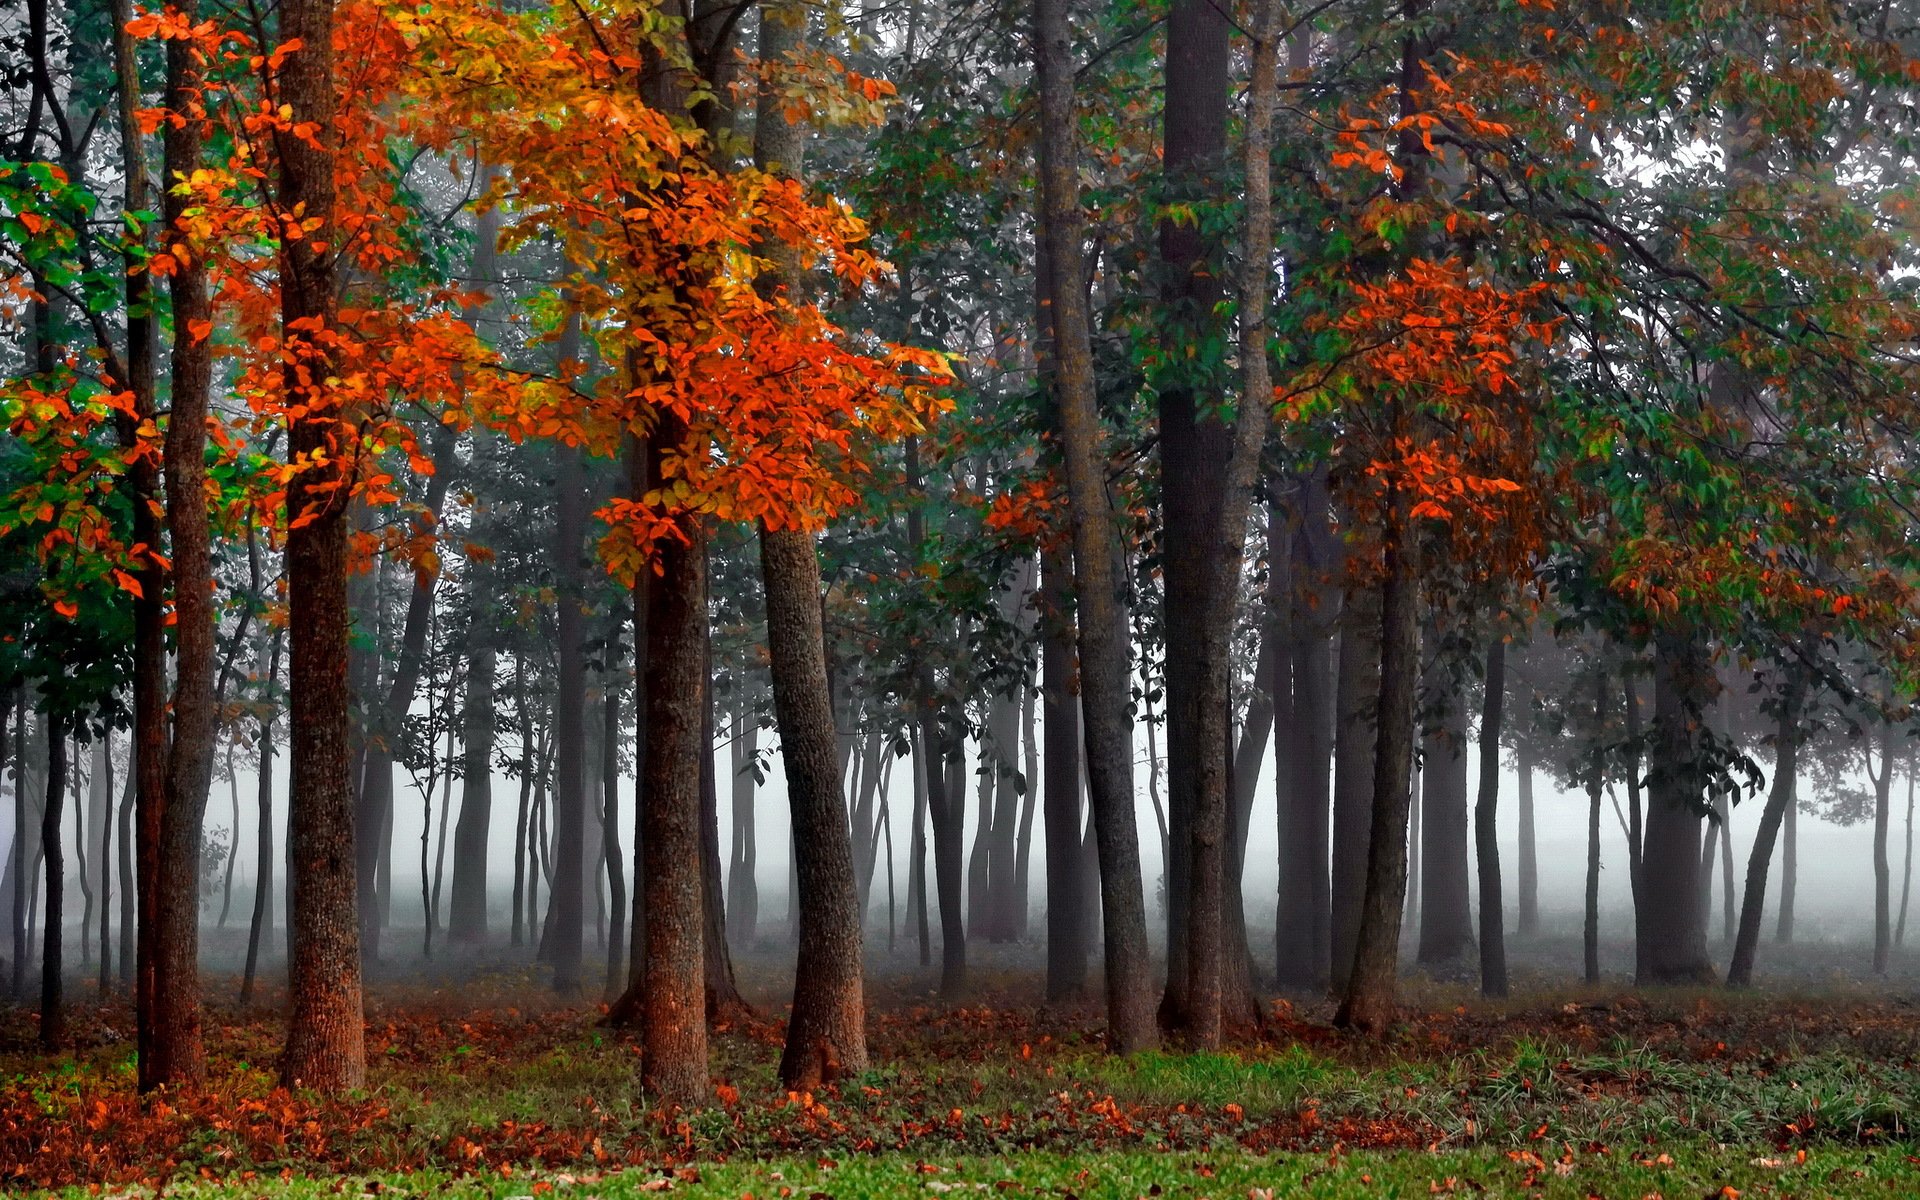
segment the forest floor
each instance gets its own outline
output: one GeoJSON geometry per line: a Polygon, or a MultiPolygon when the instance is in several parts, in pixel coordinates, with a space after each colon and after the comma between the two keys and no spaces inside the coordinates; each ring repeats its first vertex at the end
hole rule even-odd
{"type": "Polygon", "coordinates": [[[662,1116],[639,1095],[635,1036],[602,1026],[596,1008],[552,1001],[534,971],[481,960],[439,968],[436,979],[377,979],[368,992],[370,1086],[354,1098],[326,1102],[274,1087],[283,994],[239,1008],[229,977],[207,977],[209,1078],[203,1091],[142,1100],[134,1090],[129,1006],[85,989],[72,1009],[73,1050],[53,1059],[35,1051],[32,1013],[0,1008],[0,1189],[75,1188],[118,1195],[164,1183],[167,1194],[415,1196],[443,1192],[558,1199],[670,1190],[696,1197],[818,1200],[986,1192],[1080,1198],[1444,1195],[1647,1197],[1920,1195],[1920,1155],[1911,1127],[1920,1093],[1920,1002],[1911,988],[1789,974],[1796,991],[1742,993],[1528,988],[1511,1002],[1480,1002],[1461,984],[1409,978],[1405,1024],[1387,1039],[1356,1039],[1332,1028],[1325,1003],[1274,1001],[1264,1028],[1223,1054],[1152,1053],[1122,1062],[1101,1054],[1097,1008],[1040,1008],[1030,955],[985,956],[966,1006],[937,1003],[919,972],[880,973],[872,987],[871,1070],[818,1096],[790,1096],[777,1086],[782,977],[773,961],[742,963],[742,988],[759,1013],[715,1033],[714,1071],[721,1103],[689,1117],[662,1116]]]}

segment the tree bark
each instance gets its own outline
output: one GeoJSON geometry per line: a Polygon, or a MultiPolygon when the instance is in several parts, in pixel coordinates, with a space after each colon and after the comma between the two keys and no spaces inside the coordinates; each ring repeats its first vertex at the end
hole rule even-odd
{"type": "Polygon", "coordinates": [[[1535,764],[1530,750],[1523,742],[1515,747],[1517,784],[1516,803],[1519,826],[1517,865],[1518,914],[1517,931],[1522,938],[1533,938],[1539,934],[1537,842],[1535,822],[1533,779],[1535,764]]]}
{"type": "Polygon", "coordinates": [[[1915,807],[1915,762],[1910,754],[1907,761],[1907,790],[1904,861],[1901,895],[1894,935],[1894,946],[1903,946],[1911,891],[1914,841],[1913,832],[1913,822],[1915,807]]]}
{"type": "Polygon", "coordinates": [[[749,703],[743,698],[733,718],[731,795],[732,831],[729,866],[727,871],[729,930],[737,946],[750,947],[756,939],[759,901],[756,875],[757,849],[755,805],[757,784],[754,774],[758,748],[759,723],[751,716],[749,703]]]}
{"type": "MultiPolygon", "coordinates": [[[[292,879],[290,990],[293,1000],[281,1075],[284,1083],[337,1094],[365,1084],[360,952],[355,903],[354,798],[349,717],[348,480],[350,417],[323,388],[334,367],[327,347],[301,331],[311,324],[330,331],[335,321],[335,260],[317,248],[325,236],[284,242],[280,250],[282,306],[287,335],[287,392],[307,407],[291,424],[290,451],[296,461],[316,461],[289,481],[287,506],[296,523],[287,536],[285,558],[290,608],[290,840],[292,879]]],[[[334,198],[333,0],[285,0],[280,9],[280,37],[300,44],[281,69],[281,100],[293,119],[319,130],[316,142],[277,132],[278,208],[331,222],[334,198]]]]}
{"type": "Polygon", "coordinates": [[[496,650],[484,640],[470,653],[463,716],[462,801],[454,836],[453,869],[446,935],[451,943],[484,943],[488,931],[486,882],[492,801],[491,786],[495,717],[494,699],[496,650]]]}
{"type": "Polygon", "coordinates": [[[1600,838],[1602,783],[1600,772],[1596,769],[1590,773],[1588,783],[1587,852],[1583,933],[1583,960],[1585,981],[1591,985],[1600,982],[1599,939],[1598,929],[1601,858],[1600,838]]]}
{"type": "Polygon", "coordinates": [[[717,778],[714,763],[716,733],[712,699],[712,653],[709,639],[705,656],[710,681],[705,693],[701,740],[700,771],[700,855],[706,1015],[710,1024],[717,1025],[737,1022],[751,1012],[738,990],[727,939],[724,891],[719,855],[717,778]]]}
{"type": "Polygon", "coordinates": [[[557,649],[558,669],[553,726],[555,775],[552,794],[556,865],[551,886],[552,938],[548,949],[553,971],[553,989],[564,998],[578,996],[582,982],[586,876],[585,727],[585,657],[582,628],[584,572],[583,557],[586,495],[581,476],[583,452],[577,447],[558,449],[557,494],[557,649]]]}
{"type": "Polygon", "coordinates": [[[1479,894],[1479,946],[1482,995],[1502,998],[1508,994],[1502,883],[1497,824],[1500,752],[1504,710],[1506,645],[1503,636],[1496,632],[1486,654],[1485,696],[1480,729],[1480,779],[1474,814],[1479,894]]]}
{"type": "Polygon", "coordinates": [[[630,910],[625,856],[620,835],[618,746],[621,729],[621,710],[616,657],[606,673],[603,690],[604,729],[601,744],[602,811],[600,815],[604,861],[609,883],[609,928],[607,940],[607,972],[603,994],[610,1003],[621,995],[629,981],[627,916],[630,910]]]}
{"type": "Polygon", "coordinates": [[[1325,467],[1317,466],[1301,481],[1290,530],[1272,552],[1290,556],[1289,650],[1280,663],[1291,668],[1291,679],[1277,682],[1276,721],[1286,720],[1275,732],[1279,835],[1279,906],[1276,927],[1277,975],[1282,986],[1324,990],[1331,980],[1331,901],[1328,875],[1330,780],[1333,722],[1330,629],[1337,616],[1339,590],[1328,585],[1333,557],[1325,467]]]}
{"type": "Polygon", "coordinates": [[[1780,944],[1787,945],[1793,943],[1797,872],[1797,825],[1798,805],[1797,797],[1787,805],[1783,821],[1781,880],[1775,938],[1780,944]]]}
{"type": "Polygon", "coordinates": [[[1797,665],[1788,665],[1776,724],[1774,777],[1750,853],[1740,918],[1726,981],[1728,988],[1745,988],[1751,986],[1764,907],[1768,873],[1776,840],[1786,814],[1795,807],[1799,742],[1802,736],[1800,721],[1807,683],[1805,670],[1797,665]]]}
{"type": "Polygon", "coordinates": [[[1073,67],[1065,0],[1033,0],[1034,50],[1039,96],[1041,222],[1047,247],[1053,338],[1049,347],[1060,410],[1060,444],[1068,485],[1081,683],[1089,788],[1099,854],[1110,1048],[1125,1055],[1152,1047],[1158,1040],[1154,1022],[1151,971],[1132,794],[1127,625],[1117,620],[1119,580],[1114,565],[1115,528],[1105,485],[1105,462],[1092,357],[1074,133],[1076,128],[1073,67]]]}
{"type": "MultiPolygon", "coordinates": [[[[173,335],[169,416],[163,446],[175,637],[171,740],[167,756],[164,806],[160,814],[154,918],[141,924],[140,937],[151,937],[154,986],[146,1018],[149,1042],[139,1059],[142,1088],[195,1083],[205,1076],[198,970],[198,872],[203,817],[211,783],[216,726],[214,675],[217,653],[205,456],[212,376],[208,279],[202,256],[196,253],[169,274],[173,335]]],[[[193,118],[202,76],[201,57],[183,40],[168,42],[166,106],[187,119],[165,124],[164,145],[167,179],[187,178],[201,165],[205,120],[193,118]]],[[[168,188],[162,214],[169,231],[184,225],[192,198],[168,188]]],[[[189,2],[182,11],[187,22],[196,20],[197,4],[189,2]]]]}
{"type": "Polygon", "coordinates": [[[792,1010],[779,1070],[785,1088],[814,1092],[841,1075],[866,1069],[861,923],[857,903],[851,845],[835,759],[833,717],[828,696],[820,602],[822,583],[812,536],[801,530],[776,530],[761,526],[760,545],[767,614],[770,664],[793,822],[801,902],[799,951],[792,1010]]]}
{"type": "Polygon", "coordinates": [[[1419,577],[1409,501],[1404,488],[1389,486],[1384,544],[1385,579],[1381,589],[1380,682],[1375,724],[1372,808],[1365,883],[1352,969],[1335,1023],[1372,1034],[1382,1033],[1393,1019],[1397,992],[1397,964],[1407,865],[1407,831],[1412,763],[1413,707],[1419,668],[1419,577]]]}
{"type": "Polygon", "coordinates": [[[1637,936],[1642,956],[1638,978],[1640,985],[1712,983],[1714,972],[1707,951],[1700,902],[1702,772],[1696,731],[1704,706],[1711,701],[1712,675],[1704,647],[1692,632],[1668,632],[1656,639],[1655,694],[1649,797],[1645,823],[1637,936]]]}
{"type": "Polygon", "coordinates": [[[1463,696],[1455,694],[1446,667],[1438,666],[1430,673],[1430,690],[1438,694],[1442,708],[1433,727],[1425,731],[1419,784],[1421,824],[1420,919],[1417,957],[1421,964],[1452,963],[1467,953],[1473,945],[1473,919],[1469,888],[1468,772],[1466,758],[1467,722],[1463,696]]]}
{"type": "Polygon", "coordinates": [[[526,694],[523,657],[517,652],[514,657],[514,678],[515,700],[521,731],[521,751],[519,765],[519,801],[516,819],[510,945],[521,946],[525,935],[526,891],[528,884],[528,861],[531,796],[536,768],[532,721],[526,694]]]}
{"type": "Polygon", "coordinates": [[[46,1052],[57,1053],[65,1043],[62,958],[64,862],[59,838],[67,772],[66,732],[61,722],[48,717],[48,764],[41,818],[41,845],[46,874],[46,905],[42,952],[39,1044],[46,1052]]]}
{"type": "MultiPolygon", "coordinates": [[[[272,925],[273,860],[274,854],[273,821],[274,792],[272,773],[275,754],[274,731],[276,715],[270,708],[258,722],[257,835],[258,863],[256,873],[256,885],[240,999],[243,1005],[252,1002],[261,945],[272,925]]],[[[270,691],[276,684],[284,634],[277,629],[272,637],[265,683],[270,691]]]]}
{"type": "MultiPolygon", "coordinates": [[[[677,536],[662,537],[656,551],[656,574],[646,582],[647,659],[645,669],[647,755],[644,769],[641,843],[646,947],[641,974],[643,1062],[643,1089],[667,1105],[698,1105],[708,1096],[703,883],[700,834],[700,760],[708,678],[706,661],[707,585],[704,530],[696,519],[682,517],[677,536]]],[[[687,436],[683,421],[662,412],[653,435],[663,445],[687,436]]],[[[650,469],[656,485],[659,480],[657,459],[650,469]]]]}
{"type": "Polygon", "coordinates": [[[1882,722],[1880,741],[1880,771],[1872,776],[1875,803],[1873,828],[1874,924],[1873,970],[1876,975],[1885,976],[1889,965],[1891,941],[1890,900],[1890,870],[1888,852],[1891,783],[1894,771],[1894,723],[1889,720],[1882,722]]]}
{"type": "Polygon", "coordinates": [[[1374,719],[1381,685],[1380,666],[1381,592],[1377,586],[1362,583],[1349,585],[1341,611],[1337,666],[1332,807],[1331,920],[1331,981],[1335,993],[1345,992],[1353,966],[1366,887],[1373,808],[1376,729],[1374,719]]]}

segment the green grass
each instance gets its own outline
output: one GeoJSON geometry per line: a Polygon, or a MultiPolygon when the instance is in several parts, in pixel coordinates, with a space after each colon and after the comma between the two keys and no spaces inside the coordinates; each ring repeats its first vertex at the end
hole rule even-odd
{"type": "Polygon", "coordinates": [[[1920,1191],[1920,1173],[1911,1157],[1897,1150],[1822,1149],[1804,1160],[1708,1145],[1690,1145],[1665,1153],[1584,1153],[1547,1147],[1531,1152],[1472,1151],[1253,1155],[1241,1152],[1201,1153],[1022,1154],[987,1158],[922,1157],[894,1154],[847,1159],[717,1163],[678,1170],[632,1170],[608,1174],[551,1173],[456,1177],[429,1171],[403,1176],[177,1183],[165,1191],[176,1199],[235,1195],[321,1200],[339,1196],[389,1198],[455,1196],[508,1200],[515,1197],[596,1197],[600,1200],[665,1194],[692,1200],[875,1200],[896,1197],[1072,1196],[1082,1200],[1267,1200],[1268,1196],[1331,1199],[1448,1195],[1537,1198],[1559,1200],[1723,1197],[1729,1187],[1744,1197],[1908,1197],[1920,1191]]]}

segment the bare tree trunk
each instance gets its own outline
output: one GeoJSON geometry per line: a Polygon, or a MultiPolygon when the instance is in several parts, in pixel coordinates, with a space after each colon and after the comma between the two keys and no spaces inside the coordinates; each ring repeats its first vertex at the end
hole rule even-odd
{"type": "Polygon", "coordinates": [[[14,830],[10,874],[12,881],[11,911],[12,921],[12,970],[10,994],[17,1002],[26,1000],[26,974],[28,958],[28,891],[30,826],[31,819],[27,765],[29,741],[24,692],[17,695],[15,714],[17,735],[15,739],[17,762],[15,778],[14,830]]]}
{"type": "MultiPolygon", "coordinates": [[[[328,465],[303,470],[288,485],[288,511],[299,515],[285,542],[291,638],[290,850],[293,864],[290,983],[292,1010],[281,1074],[284,1083],[327,1093],[348,1091],[365,1084],[360,951],[355,905],[354,809],[347,672],[349,646],[347,494],[341,473],[354,457],[341,446],[344,433],[333,398],[303,381],[331,375],[327,349],[297,332],[310,323],[331,330],[336,296],[333,260],[318,247],[326,239],[311,237],[282,244],[282,306],[287,330],[288,392],[312,407],[292,424],[289,452],[299,461],[315,455],[328,465]]],[[[288,55],[280,77],[282,102],[295,120],[320,131],[317,144],[284,132],[274,135],[279,163],[278,204],[326,223],[333,218],[333,0],[283,0],[279,36],[302,47],[288,55]]]]}
{"type": "Polygon", "coordinates": [[[1732,805],[1724,792],[1717,803],[1718,821],[1722,832],[1720,847],[1722,894],[1723,939],[1730,947],[1735,940],[1738,920],[1734,884],[1731,817],[1732,805]]]}
{"type": "MultiPolygon", "coordinates": [[[[230,736],[228,743],[226,768],[228,776],[230,799],[230,814],[229,841],[223,880],[221,909],[216,928],[224,930],[230,917],[233,884],[238,855],[239,801],[237,774],[234,768],[234,740],[230,736]]],[[[89,895],[89,909],[92,900],[89,895]]]]}
{"type": "Polygon", "coordinates": [[[909,904],[914,915],[919,952],[919,964],[923,969],[931,965],[931,939],[926,870],[927,837],[926,832],[929,804],[929,753],[916,725],[910,731],[913,746],[915,803],[911,837],[909,875],[909,904]]]}
{"type": "Polygon", "coordinates": [[[1537,937],[1539,929],[1537,843],[1535,824],[1533,777],[1535,765],[1530,748],[1523,742],[1516,746],[1517,810],[1519,825],[1519,839],[1517,865],[1518,913],[1517,933],[1523,938],[1537,937]]]}
{"type": "Polygon", "coordinates": [[[1639,695],[1631,673],[1623,670],[1621,680],[1625,711],[1625,727],[1628,749],[1628,760],[1625,767],[1626,783],[1629,800],[1629,834],[1628,838],[1629,878],[1635,913],[1635,980],[1643,978],[1646,970],[1645,931],[1650,927],[1638,918],[1643,909],[1645,840],[1641,779],[1642,754],[1640,748],[1641,728],[1639,695]]]}
{"type": "MultiPolygon", "coordinates": [[[[112,734],[101,735],[95,767],[95,808],[93,819],[98,847],[97,858],[100,896],[98,933],[100,946],[99,971],[97,985],[102,997],[111,992],[114,978],[110,923],[113,869],[112,854],[113,789],[112,734]]],[[[5,768],[4,717],[0,715],[0,769],[5,768]]]]}
{"type": "Polygon", "coordinates": [[[1127,626],[1118,619],[1120,582],[1114,568],[1115,529],[1105,483],[1105,457],[1092,355],[1075,144],[1074,71],[1065,0],[1033,0],[1034,50],[1039,99],[1041,221],[1047,246],[1053,338],[1049,347],[1060,412],[1060,442],[1069,492],[1081,689],[1090,795],[1099,853],[1110,1048],[1128,1054],[1152,1047],[1158,1039],[1154,1021],[1151,970],[1132,795],[1127,626]]]}
{"type": "Polygon", "coordinates": [[[1729,988],[1744,988],[1751,985],[1764,907],[1768,872],[1775,842],[1785,816],[1795,807],[1798,753],[1801,736],[1800,718],[1807,684],[1806,671],[1796,664],[1785,667],[1786,681],[1779,703],[1775,739],[1775,769],[1771,787],[1750,854],[1740,918],[1726,981],[1729,988]]]}
{"type": "Polygon", "coordinates": [[[524,659],[517,651],[514,657],[514,685],[521,735],[519,801],[516,822],[510,944],[520,947],[526,934],[527,888],[532,884],[528,877],[531,796],[536,769],[532,719],[528,708],[524,676],[524,659]]]}
{"type": "Polygon", "coordinates": [[[704,944],[705,1000],[707,1019],[711,1024],[733,1023],[751,1012],[738,990],[727,940],[724,892],[719,856],[717,779],[714,758],[716,739],[711,685],[712,657],[710,639],[705,653],[710,682],[705,692],[700,764],[700,830],[702,922],[704,944]]]}
{"type": "Polygon", "coordinates": [[[1797,824],[1798,804],[1797,799],[1789,803],[1784,815],[1781,878],[1775,939],[1782,944],[1792,944],[1794,936],[1794,922],[1797,879],[1797,824]]]}
{"type": "Polygon", "coordinates": [[[1911,891],[1913,861],[1913,821],[1915,806],[1915,761],[1910,753],[1907,760],[1907,791],[1903,877],[1900,902],[1893,943],[1897,947],[1903,946],[1911,891]]]}
{"type": "Polygon", "coordinates": [[[1890,793],[1894,767],[1894,723],[1883,720],[1880,733],[1880,769],[1876,775],[1869,769],[1874,787],[1873,863],[1874,877],[1874,933],[1873,970],[1876,975],[1885,976],[1889,965],[1891,941],[1890,902],[1890,871],[1888,853],[1888,836],[1890,817],[1890,793]]]}
{"type": "Polygon", "coordinates": [[[1486,653],[1485,697],[1480,728],[1480,779],[1474,814],[1479,892],[1479,946],[1482,995],[1503,998],[1508,992],[1502,884],[1498,844],[1497,811],[1505,685],[1505,640],[1497,631],[1486,653]]]}
{"type": "Polygon", "coordinates": [[[756,876],[757,854],[755,803],[759,723],[751,714],[749,702],[743,696],[734,714],[731,742],[733,772],[731,782],[732,833],[727,878],[728,890],[727,903],[730,933],[740,947],[751,946],[756,939],[759,902],[756,876]]]}
{"type": "Polygon", "coordinates": [[[1334,563],[1325,466],[1316,466],[1301,480],[1289,528],[1275,531],[1282,540],[1270,548],[1270,555],[1290,559],[1289,649],[1278,665],[1291,668],[1291,677],[1276,682],[1275,736],[1279,834],[1279,904],[1276,923],[1277,972],[1282,986],[1325,989],[1331,980],[1331,900],[1329,890],[1329,769],[1333,751],[1332,683],[1330,634],[1340,596],[1328,579],[1334,563]]]}
{"type": "Polygon", "coordinates": [[[59,838],[67,771],[67,734],[60,721],[47,717],[48,761],[45,795],[41,818],[41,843],[46,872],[46,917],[43,934],[39,1044],[48,1052],[58,1052],[64,1043],[63,968],[62,959],[64,862],[59,838]]]}
{"type": "Polygon", "coordinates": [[[1014,882],[1009,901],[1010,937],[1018,942],[1027,939],[1030,922],[1030,871],[1032,856],[1032,831],[1041,779],[1035,726],[1036,690],[1030,675],[1023,690],[1020,716],[1022,751],[1022,784],[1021,809],[1015,847],[1014,882]]]}
{"type": "MultiPolygon", "coordinates": [[[[558,672],[553,723],[555,777],[552,795],[556,861],[551,888],[552,926],[548,956],[554,970],[553,987],[557,995],[570,998],[579,995],[583,973],[586,866],[585,727],[585,657],[582,628],[584,529],[587,497],[581,476],[583,450],[564,446],[558,452],[557,493],[557,646],[558,672]]],[[[577,322],[569,322],[569,337],[577,337],[577,322]]],[[[562,348],[561,359],[576,357],[562,348]]]]}
{"type": "MultiPolygon", "coordinates": [[[[801,890],[801,931],[792,1012],[780,1065],[781,1082],[790,1090],[813,1091],[841,1075],[861,1072],[867,1067],[862,970],[862,932],[851,845],[835,759],[833,719],[828,693],[820,602],[822,582],[812,535],[800,530],[775,530],[761,527],[760,544],[775,702],[787,772],[801,890]]],[[[772,13],[762,33],[762,58],[790,52],[798,42],[804,16],[792,10],[772,13]]],[[[775,147],[790,155],[798,148],[775,147]]]]}
{"type": "Polygon", "coordinates": [[[1601,860],[1600,830],[1601,818],[1602,778],[1597,769],[1590,773],[1588,783],[1587,858],[1583,936],[1584,978],[1589,985],[1600,982],[1599,938],[1598,927],[1601,860]]]}
{"type": "Polygon", "coordinates": [[[624,853],[620,836],[620,826],[618,749],[621,730],[621,712],[616,659],[609,667],[603,689],[604,728],[601,743],[602,812],[600,816],[605,867],[609,882],[609,903],[610,925],[607,941],[607,973],[603,994],[609,1002],[616,1001],[629,983],[627,916],[630,909],[624,853]]]}
{"type": "MultiPolygon", "coordinates": [[[[258,722],[257,833],[258,864],[256,874],[256,888],[240,997],[242,1005],[252,1002],[261,945],[272,924],[273,859],[274,855],[273,821],[274,793],[272,773],[275,753],[274,732],[276,714],[269,708],[258,722]]],[[[265,682],[270,690],[278,677],[283,633],[277,629],[272,636],[265,682]]]]}

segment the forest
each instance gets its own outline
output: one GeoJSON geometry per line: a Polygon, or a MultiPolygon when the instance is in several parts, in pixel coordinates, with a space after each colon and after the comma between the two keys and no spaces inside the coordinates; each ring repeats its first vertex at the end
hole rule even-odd
{"type": "Polygon", "coordinates": [[[1884,0],[0,0],[0,1192],[73,1196],[877,1197],[987,1191],[1093,1200],[1484,1195],[1617,1199],[1920,1196],[1920,958],[1909,949],[1920,719],[1920,4],[1884,0]]]}

